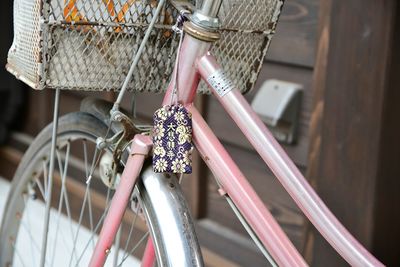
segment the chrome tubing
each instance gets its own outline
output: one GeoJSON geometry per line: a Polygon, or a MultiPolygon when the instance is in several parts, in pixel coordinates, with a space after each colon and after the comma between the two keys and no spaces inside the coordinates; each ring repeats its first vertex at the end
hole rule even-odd
{"type": "MultiPolygon", "coordinates": [[[[147,218],[151,212],[156,219],[153,221],[159,225],[153,225],[148,229],[160,229],[157,233],[151,233],[152,236],[161,235],[158,239],[153,239],[158,264],[167,263],[161,266],[185,267],[188,266],[204,266],[202,257],[189,210],[186,204],[186,201],[176,178],[167,174],[154,173],[149,166],[142,174],[138,186],[138,190],[141,197],[138,199],[146,200],[152,203],[151,209],[144,209],[147,218]],[[142,190],[144,186],[147,190],[142,190]],[[160,254],[165,251],[165,255],[160,254]]],[[[146,208],[142,204],[141,207],[146,208]]]]}

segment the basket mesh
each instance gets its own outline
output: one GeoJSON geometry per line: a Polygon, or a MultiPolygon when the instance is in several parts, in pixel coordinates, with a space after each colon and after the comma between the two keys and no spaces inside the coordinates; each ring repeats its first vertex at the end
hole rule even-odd
{"type": "MultiPolygon", "coordinates": [[[[137,51],[158,4],[157,0],[14,0],[14,40],[8,55],[8,70],[35,89],[54,88],[101,91],[120,89],[131,64],[131,59],[137,51]]],[[[253,88],[271,37],[273,33],[283,0],[224,0],[218,15],[222,23],[221,39],[212,46],[211,51],[224,67],[226,72],[244,92],[253,88]]],[[[135,72],[128,86],[128,90],[159,92],[165,89],[172,73],[178,38],[171,29],[178,12],[168,2],[163,8],[135,72]]],[[[199,92],[208,93],[207,88],[203,82],[199,88],[199,92]]]]}

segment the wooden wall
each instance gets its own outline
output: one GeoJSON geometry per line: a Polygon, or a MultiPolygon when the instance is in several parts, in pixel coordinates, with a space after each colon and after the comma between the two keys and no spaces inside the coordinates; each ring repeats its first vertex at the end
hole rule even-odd
{"type": "MultiPolygon", "coordinates": [[[[309,162],[309,176],[321,197],[347,229],[369,250],[387,266],[398,266],[400,262],[400,247],[398,243],[400,236],[400,210],[398,206],[400,202],[400,127],[399,123],[400,105],[399,77],[400,63],[399,46],[400,6],[398,1],[392,0],[377,1],[371,0],[358,0],[346,1],[324,0],[321,4],[321,13],[318,54],[315,76],[310,155],[309,162]]],[[[310,262],[317,266],[344,266],[344,262],[311,226],[307,236],[307,255],[310,262]]]]}

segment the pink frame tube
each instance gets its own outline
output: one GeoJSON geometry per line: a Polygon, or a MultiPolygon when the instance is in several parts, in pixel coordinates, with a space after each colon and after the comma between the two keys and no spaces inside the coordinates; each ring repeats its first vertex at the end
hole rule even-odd
{"type": "Polygon", "coordinates": [[[192,113],[193,133],[193,140],[200,154],[217,179],[223,190],[227,193],[238,208],[266,248],[272,256],[279,266],[307,266],[303,259],[296,249],[265,206],[227,152],[204,120],[194,106],[190,105],[186,107],[192,113]]]}
{"type": "Polygon", "coordinates": [[[142,168],[144,161],[152,146],[152,142],[151,137],[137,134],[134,138],[131,148],[131,154],[128,159],[127,163],[121,177],[121,179],[113,198],[108,212],[105,219],[97,242],[89,266],[92,267],[100,267],[104,265],[113,243],[114,239],[119,227],[127,205],[131,193],[142,168]]]}
{"type": "MultiPolygon", "coordinates": [[[[180,55],[178,75],[178,101],[182,103],[192,103],[194,100],[199,82],[200,82],[200,75],[195,69],[197,59],[204,55],[210,47],[211,43],[204,42],[196,39],[190,36],[186,35],[183,40],[180,55]]],[[[171,104],[171,95],[175,86],[174,79],[172,79],[168,86],[166,93],[163,100],[163,105],[167,105],[171,104]]],[[[170,76],[175,78],[175,74],[177,66],[175,66],[174,73],[170,76]]]]}
{"type": "Polygon", "coordinates": [[[146,247],[142,258],[141,267],[153,267],[155,262],[155,254],[154,245],[152,240],[150,236],[147,241],[146,247]]]}
{"type": "MultiPolygon", "coordinates": [[[[384,266],[371,254],[347,231],[326,206],[308,183],[304,177],[271,134],[265,125],[259,118],[238,90],[232,87],[222,96],[216,90],[207,80],[221,70],[214,57],[208,53],[198,60],[198,69],[201,76],[206,81],[216,97],[266,163],[293,199],[308,218],[323,236],[346,261],[353,266],[384,266]]],[[[254,210],[239,209],[244,215],[250,217],[259,212],[257,204],[254,210]]],[[[204,136],[199,143],[200,145],[212,137],[208,136],[204,136]]],[[[231,196],[238,208],[240,204],[235,201],[236,196],[232,195],[231,196]]],[[[248,221],[252,227],[256,227],[252,221],[248,221]]],[[[210,159],[215,155],[207,154],[210,159]]],[[[237,194],[237,191],[233,191],[232,194],[237,194]]],[[[214,157],[221,157],[221,154],[214,157]]],[[[270,219],[262,221],[265,222],[270,219]]]]}

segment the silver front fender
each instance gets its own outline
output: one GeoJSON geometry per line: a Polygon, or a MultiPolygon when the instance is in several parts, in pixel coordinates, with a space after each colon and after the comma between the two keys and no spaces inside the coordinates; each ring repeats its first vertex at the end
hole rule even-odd
{"type": "Polygon", "coordinates": [[[192,218],[176,177],[173,175],[154,173],[151,167],[147,167],[143,172],[137,188],[139,192],[141,201],[148,205],[142,205],[145,216],[153,219],[148,221],[150,224],[151,234],[155,248],[157,260],[159,266],[183,267],[192,266],[204,266],[203,260],[193,224],[192,218]]]}

